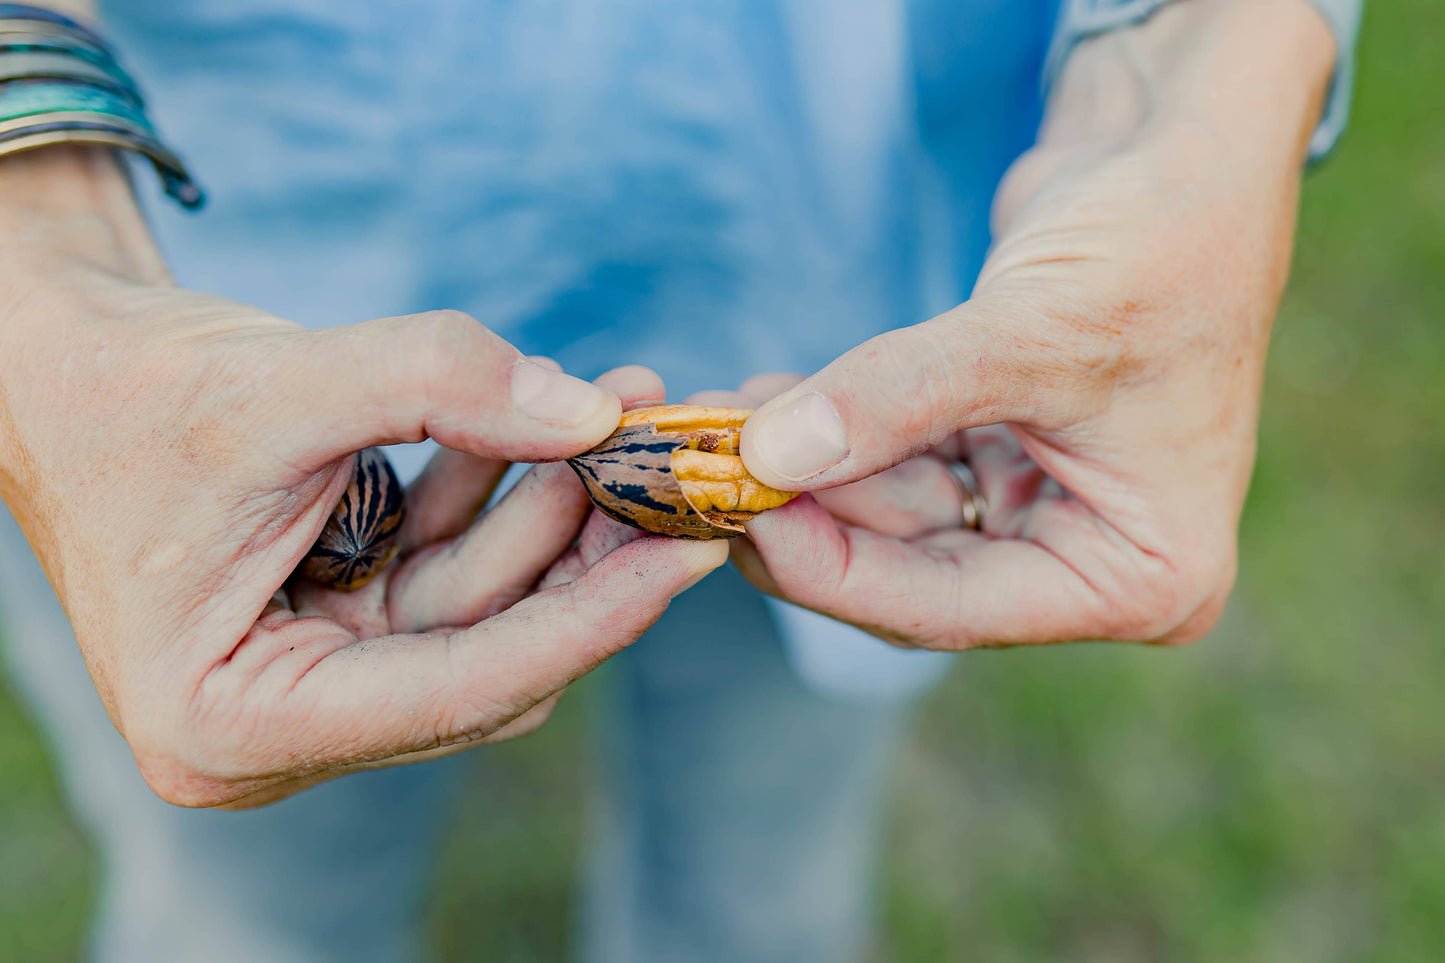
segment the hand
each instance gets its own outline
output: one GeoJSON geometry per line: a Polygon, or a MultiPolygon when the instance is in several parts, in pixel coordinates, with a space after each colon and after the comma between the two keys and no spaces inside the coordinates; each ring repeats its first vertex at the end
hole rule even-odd
{"type": "Polygon", "coordinates": [[[805,497],[753,521],[734,557],[759,587],[903,643],[946,649],[1091,639],[1181,642],[1201,636],[1218,617],[1234,577],[1236,528],[1251,469],[1265,350],[1288,266],[1299,174],[1333,59],[1324,22],[1300,0],[1198,0],[1167,7],[1142,27],[1094,40],[1075,53],[1055,92],[1038,145],[1013,166],[995,201],[995,246],[969,303],[928,322],[875,338],[762,407],[743,430],[742,453],[750,472],[770,485],[791,490],[824,490],[906,464],[834,496],[805,497]],[[963,530],[944,462],[966,455],[981,484],[988,508],[982,533],[963,530]],[[891,498],[896,509],[886,521],[869,520],[891,498]]]}
{"type": "Polygon", "coordinates": [[[312,332],[253,308],[171,287],[131,205],[123,177],[105,154],[39,154],[0,163],[0,288],[3,383],[0,453],[4,494],[63,601],[102,699],[154,791],[183,805],[255,804],[350,769],[416,759],[539,722],[549,697],[638,637],[680,590],[725,559],[724,547],[641,538],[569,571],[575,580],[523,597],[572,542],[589,509],[585,495],[565,465],[539,467],[493,510],[471,525],[508,461],[550,461],[586,450],[614,429],[621,411],[618,395],[658,398],[663,390],[651,374],[621,371],[596,388],[530,361],[469,317],[443,312],[312,332]],[[350,477],[352,453],[370,445],[419,441],[428,436],[448,447],[415,485],[402,560],[365,590],[347,597],[287,578],[314,540],[350,477]]]}

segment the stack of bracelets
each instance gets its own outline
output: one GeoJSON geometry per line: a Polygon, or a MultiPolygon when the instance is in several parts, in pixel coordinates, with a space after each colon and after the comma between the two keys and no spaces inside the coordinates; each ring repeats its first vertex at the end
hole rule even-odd
{"type": "Polygon", "coordinates": [[[147,117],[137,85],[119,65],[106,43],[85,27],[53,11],[22,4],[0,3],[0,156],[54,144],[73,143],[107,146],[137,152],[150,160],[161,177],[167,193],[186,208],[200,208],[205,198],[180,159],[163,145],[147,117]]]}

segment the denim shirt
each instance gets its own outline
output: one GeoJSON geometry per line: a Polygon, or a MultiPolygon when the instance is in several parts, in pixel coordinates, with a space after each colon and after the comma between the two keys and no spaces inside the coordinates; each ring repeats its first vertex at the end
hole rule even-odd
{"type": "MultiPolygon", "coordinates": [[[[1364,0],[1308,0],[1320,11],[1335,38],[1338,56],[1330,93],[1323,114],[1310,143],[1310,159],[1317,162],[1331,151],[1347,126],[1354,76],[1354,53],[1364,0]]],[[[1172,0],[1064,0],[1057,31],[1046,62],[1044,85],[1046,91],[1076,44],[1087,38],[1141,21],[1172,0]]]]}
{"type": "MultiPolygon", "coordinates": [[[[730,388],[757,372],[815,370],[869,336],[937,314],[966,298],[986,254],[991,195],[1009,163],[1032,143],[1042,111],[1039,84],[1051,42],[1056,53],[1105,22],[1087,19],[1095,9],[1136,17],[1156,3],[1069,3],[1060,21],[1057,0],[441,0],[104,0],[105,27],[144,86],[160,129],[182,152],[210,192],[210,207],[198,218],[152,204],[155,229],[179,282],[263,307],[312,327],[444,307],[466,310],[527,352],[548,354],[586,378],[619,364],[644,363],[661,372],[674,400],[702,388],[730,388]]],[[[927,681],[942,665],[925,653],[898,653],[800,610],[781,609],[804,674],[833,688],[899,692],[927,681]]],[[[414,472],[419,456],[401,452],[399,469],[414,472]]]]}
{"type": "MultiPolygon", "coordinates": [[[[157,229],[181,281],[267,307],[311,326],[436,307],[466,309],[526,350],[552,354],[581,376],[634,360],[658,368],[676,396],[771,370],[811,371],[872,334],[927,318],[966,297],[988,246],[987,213],[994,188],[1010,161],[1031,143],[1038,123],[1046,52],[1051,72],[1080,38],[1146,16],[1159,0],[1018,0],[697,0],[675,5],[642,0],[257,0],[106,0],[105,22],[148,90],[159,124],[210,187],[212,208],[197,219],[158,209],[157,229]]],[[[1322,151],[1342,127],[1350,69],[1344,56],[1334,97],[1315,141],[1322,151]]],[[[1318,0],[1345,39],[1358,20],[1358,0],[1318,0]]]]}

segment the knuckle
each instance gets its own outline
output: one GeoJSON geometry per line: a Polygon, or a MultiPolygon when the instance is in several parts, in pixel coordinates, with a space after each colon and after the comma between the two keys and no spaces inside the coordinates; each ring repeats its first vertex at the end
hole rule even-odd
{"type": "Polygon", "coordinates": [[[507,710],[494,706],[483,706],[473,702],[451,708],[437,719],[432,731],[416,743],[417,748],[423,751],[430,751],[442,748],[474,744],[484,740],[500,727],[497,716],[504,716],[507,710]]]}
{"type": "Polygon", "coordinates": [[[1237,571],[1237,556],[1231,552],[1219,567],[1215,576],[1204,590],[1202,602],[1183,618],[1170,630],[1157,638],[1157,643],[1168,646],[1181,646],[1202,639],[1217,625],[1224,613],[1236,579],[1237,571]]]}
{"type": "Polygon", "coordinates": [[[1213,555],[1202,555],[1188,564],[1169,564],[1161,559],[1119,586],[1121,590],[1114,597],[1107,626],[1111,639],[1171,646],[1186,644],[1200,639],[1218,622],[1232,588],[1237,567],[1233,550],[1213,555]]]}
{"type": "Polygon", "coordinates": [[[463,312],[451,309],[442,309],[400,318],[401,334],[408,344],[425,352],[433,358],[457,358],[474,350],[476,341],[486,333],[486,329],[474,318],[463,312]]]}
{"type": "Polygon", "coordinates": [[[507,729],[514,722],[527,716],[532,709],[550,693],[544,683],[518,685],[511,692],[490,694],[470,693],[459,695],[454,704],[447,706],[436,720],[433,730],[422,745],[427,749],[482,743],[507,729]]]}
{"type": "Polygon", "coordinates": [[[886,421],[889,433],[912,440],[928,435],[934,415],[931,396],[936,387],[931,376],[919,377],[919,359],[932,357],[922,346],[927,339],[922,324],[873,337],[845,356],[846,362],[837,385],[845,394],[856,395],[855,404],[864,409],[857,414],[886,421]],[[927,394],[899,396],[896,389],[900,385],[914,386],[927,394]]]}
{"type": "Polygon", "coordinates": [[[415,323],[424,324],[437,338],[466,338],[482,327],[479,321],[467,313],[453,309],[440,309],[413,316],[415,323]]]}
{"type": "Polygon", "coordinates": [[[489,338],[495,338],[481,323],[463,311],[444,309],[398,318],[401,351],[410,361],[406,368],[408,378],[417,390],[430,399],[438,386],[484,384],[490,379],[477,377],[478,354],[485,351],[489,338]]]}
{"type": "Polygon", "coordinates": [[[1176,623],[1178,607],[1174,585],[1166,583],[1147,590],[1145,594],[1122,600],[1116,598],[1108,606],[1103,625],[1105,637],[1110,640],[1129,642],[1148,642],[1167,636],[1176,623]]]}
{"type": "Polygon", "coordinates": [[[186,808],[210,808],[228,803],[271,780],[256,774],[275,768],[256,764],[264,755],[268,742],[251,719],[244,714],[223,710],[224,702],[194,711],[170,696],[159,694],[143,706],[136,706],[122,713],[122,730],[141,775],[149,788],[163,801],[186,808]]]}
{"type": "Polygon", "coordinates": [[[1227,595],[1221,595],[1205,602],[1203,606],[1174,629],[1150,641],[1166,647],[1180,647],[1203,639],[1217,624],[1224,611],[1227,595]]]}
{"type": "Polygon", "coordinates": [[[1026,201],[1057,168],[1062,159],[1058,151],[1035,146],[1018,157],[1006,173],[995,193],[991,214],[992,224],[996,234],[1002,234],[1013,220],[1026,201]]]}
{"type": "Polygon", "coordinates": [[[487,743],[499,743],[531,735],[541,729],[549,720],[556,704],[555,698],[551,698],[526,712],[513,722],[502,727],[486,738],[487,743]]]}
{"type": "Polygon", "coordinates": [[[135,751],[136,761],[143,779],[154,794],[162,800],[173,805],[186,808],[210,808],[231,801],[237,794],[232,784],[204,772],[173,753],[153,751],[135,751]]]}
{"type": "Polygon", "coordinates": [[[476,384],[479,388],[492,379],[479,376],[487,364],[512,356],[521,357],[509,345],[474,317],[461,311],[447,309],[430,312],[421,316],[423,329],[417,333],[417,340],[428,352],[430,364],[440,369],[433,376],[442,383],[476,384]]]}
{"type": "Polygon", "coordinates": [[[471,352],[486,330],[476,319],[460,311],[446,309],[430,312],[420,317],[423,330],[418,333],[423,343],[442,357],[471,352]]]}

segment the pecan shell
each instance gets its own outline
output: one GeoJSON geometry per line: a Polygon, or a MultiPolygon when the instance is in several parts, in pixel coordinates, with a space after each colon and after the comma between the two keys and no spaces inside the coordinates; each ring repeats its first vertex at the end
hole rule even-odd
{"type": "Polygon", "coordinates": [[[368,448],[358,453],[351,481],[318,538],[298,568],[302,574],[328,587],[341,591],[354,591],[367,583],[393,559],[399,547],[398,537],[406,512],[403,488],[390,462],[378,448],[368,448]]]}
{"type": "Polygon", "coordinates": [[[739,455],[740,430],[752,410],[676,405],[638,409],[625,413],[618,429],[594,449],[569,460],[598,508],[616,520],[656,534],[695,539],[731,538],[743,533],[745,521],[791,500],[797,493],[778,491],[761,483],[747,472],[739,455]]]}

